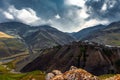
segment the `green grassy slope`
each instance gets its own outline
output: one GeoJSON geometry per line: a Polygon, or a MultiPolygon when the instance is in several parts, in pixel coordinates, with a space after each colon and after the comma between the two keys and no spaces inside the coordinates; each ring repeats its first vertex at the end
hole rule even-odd
{"type": "Polygon", "coordinates": [[[31,79],[40,80],[45,80],[45,73],[43,73],[40,71],[36,71],[25,73],[15,73],[10,71],[13,69],[8,66],[13,63],[8,63],[10,64],[3,64],[5,65],[1,64],[0,65],[0,80],[33,80],[31,79]]]}

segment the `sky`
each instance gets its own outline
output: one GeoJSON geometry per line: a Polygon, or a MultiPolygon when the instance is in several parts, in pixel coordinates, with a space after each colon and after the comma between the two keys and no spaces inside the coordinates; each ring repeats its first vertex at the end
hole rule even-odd
{"type": "Polygon", "coordinates": [[[120,19],[120,0],[0,0],[0,23],[14,21],[20,22],[33,26],[43,25],[46,24],[51,25],[51,26],[56,28],[61,31],[66,32],[76,32],[84,28],[85,28],[101,24],[106,25],[111,23],[112,22],[119,21],[120,19]]]}

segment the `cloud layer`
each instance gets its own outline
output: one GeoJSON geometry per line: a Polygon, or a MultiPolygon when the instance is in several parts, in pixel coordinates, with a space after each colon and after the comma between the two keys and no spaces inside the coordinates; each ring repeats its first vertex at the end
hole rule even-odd
{"type": "Polygon", "coordinates": [[[0,0],[0,22],[14,21],[18,21],[23,23],[36,26],[36,25],[40,25],[47,24],[51,25],[56,28],[62,31],[69,32],[78,31],[84,28],[97,25],[100,24],[108,24],[114,21],[119,21],[120,13],[120,0],[0,0]]]}

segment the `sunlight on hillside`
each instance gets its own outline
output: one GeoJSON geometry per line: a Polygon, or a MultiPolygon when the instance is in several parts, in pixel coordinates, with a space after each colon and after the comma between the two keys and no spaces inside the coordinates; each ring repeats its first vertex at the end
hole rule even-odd
{"type": "Polygon", "coordinates": [[[14,38],[14,37],[2,32],[0,32],[0,38],[14,38]]]}

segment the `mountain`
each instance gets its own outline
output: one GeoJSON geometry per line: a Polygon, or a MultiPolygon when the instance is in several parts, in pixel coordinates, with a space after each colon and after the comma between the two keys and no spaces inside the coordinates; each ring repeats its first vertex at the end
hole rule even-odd
{"type": "MultiPolygon", "coordinates": [[[[119,52],[120,54],[120,48],[118,47],[110,47],[100,44],[92,42],[73,42],[73,43],[69,45],[59,46],[52,48],[43,50],[37,58],[30,62],[25,66],[21,70],[21,72],[25,72],[37,70],[43,70],[41,71],[51,72],[53,70],[59,70],[63,72],[67,70],[72,66],[75,66],[79,68],[82,68],[95,75],[99,75],[111,73],[120,73],[120,57],[119,52]]],[[[19,68],[20,63],[18,63],[17,68],[19,68]]],[[[25,59],[28,61],[29,59],[30,58],[25,59]]]]}
{"type": "Polygon", "coordinates": [[[14,36],[18,38],[22,39],[23,42],[26,43],[26,44],[28,47],[33,49],[33,48],[38,50],[44,48],[52,47],[57,45],[61,45],[69,43],[75,40],[75,39],[71,37],[71,36],[56,29],[52,27],[47,25],[39,26],[32,26],[26,25],[22,23],[16,22],[7,22],[5,23],[1,23],[0,26],[0,31],[2,31],[14,36]]]}
{"type": "Polygon", "coordinates": [[[116,22],[112,23],[105,28],[101,30],[100,30],[97,32],[91,35],[90,35],[84,39],[89,40],[95,42],[99,42],[104,44],[116,46],[120,46],[120,36],[119,38],[120,34],[120,22],[116,22]]]}
{"type": "Polygon", "coordinates": [[[33,32],[34,32],[39,29],[36,27],[32,27],[28,25],[22,23],[16,22],[7,22],[5,23],[0,23],[0,31],[2,31],[14,36],[19,37],[17,38],[22,37],[23,37],[23,38],[27,36],[33,32]]]}
{"type": "Polygon", "coordinates": [[[84,29],[72,35],[74,36],[79,40],[86,40],[100,43],[108,45],[119,46],[120,46],[120,36],[119,38],[120,34],[120,22],[114,22],[106,26],[100,25],[93,27],[84,29]]]}
{"type": "Polygon", "coordinates": [[[43,25],[45,26],[40,26],[38,31],[37,31],[31,35],[26,37],[26,39],[24,39],[28,42],[27,43],[32,45],[32,48],[36,49],[39,48],[44,48],[53,47],[54,46],[67,44],[75,40],[74,38],[73,38],[69,35],[60,31],[58,31],[58,30],[47,25],[43,25]]]}
{"type": "Polygon", "coordinates": [[[84,40],[85,37],[86,39],[86,37],[95,33],[100,30],[104,29],[106,26],[102,25],[99,25],[95,26],[83,29],[81,31],[70,34],[79,40],[84,40]]]}
{"type": "Polygon", "coordinates": [[[27,53],[27,50],[24,44],[25,43],[23,43],[18,39],[13,36],[7,34],[2,32],[0,32],[0,58],[8,57],[19,54],[23,53],[23,54],[27,53]]]}

